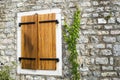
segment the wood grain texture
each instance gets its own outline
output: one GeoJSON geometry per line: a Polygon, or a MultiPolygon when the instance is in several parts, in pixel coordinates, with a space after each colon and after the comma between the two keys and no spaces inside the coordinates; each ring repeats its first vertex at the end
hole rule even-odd
{"type": "MultiPolygon", "coordinates": [[[[38,57],[41,58],[56,58],[56,23],[54,22],[50,22],[46,23],[39,23],[38,26],[38,57]]],[[[54,60],[39,60],[39,69],[44,70],[55,70],[56,68],[56,61],[54,60]]],[[[38,15],[38,21],[51,20],[55,20],[55,14],[53,13],[51,14],[46,14],[38,15]]]]}
{"type": "MultiPolygon", "coordinates": [[[[22,34],[21,32],[22,37],[21,35],[22,39],[21,37],[22,41],[21,39],[22,47],[21,45],[22,52],[21,57],[32,58],[36,58],[37,59],[37,43],[38,45],[37,41],[38,37],[37,39],[37,33],[36,35],[37,31],[37,23],[35,24],[25,24],[21,26],[22,34]]],[[[37,69],[37,60],[22,60],[21,62],[23,70],[24,69],[37,69]]],[[[30,15],[28,16],[22,16],[21,21],[22,22],[36,22],[37,20],[37,15],[30,15]]]]}

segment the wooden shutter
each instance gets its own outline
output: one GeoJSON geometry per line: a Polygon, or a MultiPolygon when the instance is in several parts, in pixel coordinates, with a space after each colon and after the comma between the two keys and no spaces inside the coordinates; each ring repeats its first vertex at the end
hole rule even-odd
{"type": "Polygon", "coordinates": [[[21,26],[22,33],[21,36],[21,41],[22,45],[21,47],[22,51],[21,56],[21,64],[23,69],[31,69],[48,70],[56,70],[56,62],[57,64],[56,55],[56,21],[56,17],[55,13],[50,13],[52,14],[33,15],[26,16],[22,16],[21,20],[21,24],[18,25],[21,26]]]}
{"type": "Polygon", "coordinates": [[[40,60],[38,61],[39,69],[42,70],[55,70],[56,68],[56,60],[52,60],[50,59],[56,58],[56,23],[52,20],[55,20],[55,14],[53,13],[51,14],[46,14],[38,15],[38,21],[42,22],[38,24],[38,57],[40,60]],[[52,22],[49,22],[50,21],[52,22]]]}
{"type": "Polygon", "coordinates": [[[22,26],[21,24],[21,31],[22,29],[21,36],[21,43],[22,43],[21,47],[22,51],[21,56],[21,64],[23,69],[37,69],[37,43],[38,45],[37,40],[38,40],[37,36],[36,32],[37,34],[37,15],[31,15],[27,16],[23,16],[21,19],[21,20],[23,24],[22,26]],[[35,22],[35,24],[29,24],[29,22],[35,22]]]}

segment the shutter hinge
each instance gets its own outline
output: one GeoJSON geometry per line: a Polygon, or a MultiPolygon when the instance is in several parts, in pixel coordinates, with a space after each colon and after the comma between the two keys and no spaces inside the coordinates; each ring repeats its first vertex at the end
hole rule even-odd
{"type": "Polygon", "coordinates": [[[45,20],[43,21],[39,21],[39,23],[44,23],[51,22],[55,22],[57,25],[59,23],[58,20],[45,20]]]}
{"type": "Polygon", "coordinates": [[[21,27],[21,25],[30,24],[35,24],[35,22],[21,22],[23,23],[19,23],[19,27],[21,27]]]}
{"type": "Polygon", "coordinates": [[[29,58],[23,57],[19,57],[19,61],[23,60],[21,59],[26,60],[37,60],[34,58],[29,58]]]}
{"type": "Polygon", "coordinates": [[[57,58],[40,58],[40,60],[54,60],[58,62],[59,62],[59,59],[57,58]]]}

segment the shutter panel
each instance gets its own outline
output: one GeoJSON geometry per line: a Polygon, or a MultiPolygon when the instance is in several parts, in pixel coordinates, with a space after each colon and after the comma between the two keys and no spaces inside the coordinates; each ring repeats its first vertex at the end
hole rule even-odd
{"type": "Polygon", "coordinates": [[[37,15],[31,15],[27,16],[22,16],[21,20],[23,24],[24,23],[25,23],[27,24],[21,25],[21,31],[22,29],[21,36],[21,40],[22,46],[21,47],[22,51],[21,56],[22,57],[21,60],[22,69],[37,69],[37,33],[36,35],[37,31],[37,15]],[[28,24],[26,23],[29,22],[35,22],[35,24],[28,24]],[[30,60],[31,58],[34,59],[36,60],[30,60]],[[23,58],[25,59],[22,59],[23,58]]]}
{"type": "Polygon", "coordinates": [[[42,70],[55,70],[56,68],[56,60],[49,60],[52,58],[56,58],[56,23],[54,22],[49,22],[49,20],[55,20],[55,14],[53,13],[51,14],[44,14],[38,15],[38,21],[40,21],[44,23],[38,23],[38,57],[39,59],[43,59],[44,60],[40,60],[38,61],[39,69],[42,70]],[[45,60],[45,58],[48,58],[48,60],[45,60]],[[45,20],[47,22],[44,22],[45,20]]]}

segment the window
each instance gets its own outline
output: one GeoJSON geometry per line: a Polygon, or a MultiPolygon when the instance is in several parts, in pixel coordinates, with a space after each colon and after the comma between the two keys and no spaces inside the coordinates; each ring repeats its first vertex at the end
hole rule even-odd
{"type": "Polygon", "coordinates": [[[17,72],[21,74],[28,74],[45,75],[62,75],[62,43],[61,19],[61,10],[59,9],[52,9],[50,10],[44,10],[38,11],[26,12],[18,13],[17,18],[18,16],[17,21],[18,26],[17,31],[17,55],[18,67],[17,72]]]}

